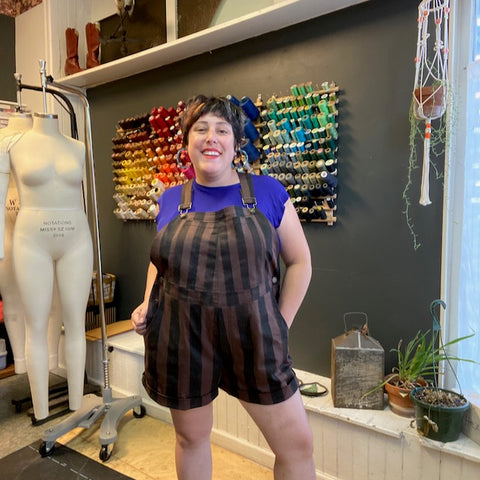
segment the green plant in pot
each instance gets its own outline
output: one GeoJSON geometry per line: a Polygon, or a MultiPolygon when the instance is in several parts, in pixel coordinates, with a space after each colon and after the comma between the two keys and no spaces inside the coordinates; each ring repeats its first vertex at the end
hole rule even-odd
{"type": "MultiPolygon", "coordinates": [[[[463,359],[449,355],[446,349],[453,344],[465,339],[472,338],[473,334],[450,341],[444,345],[440,344],[435,350],[430,363],[433,371],[432,381],[424,386],[419,386],[411,390],[410,397],[414,405],[417,430],[419,434],[428,438],[444,442],[449,442],[457,440],[462,430],[464,416],[471,404],[462,394],[452,390],[448,390],[438,387],[439,362],[444,361],[452,369],[451,361],[467,361],[473,363],[478,363],[468,359],[463,359]]],[[[433,301],[430,308],[434,321],[432,341],[436,343],[440,327],[433,309],[438,303],[445,308],[445,304],[439,300],[433,301]]]]}
{"type": "MultiPolygon", "coordinates": [[[[474,335],[473,334],[453,339],[442,347],[438,347],[439,322],[434,315],[434,329],[423,332],[419,331],[406,345],[401,339],[397,347],[389,351],[397,353],[397,363],[392,369],[392,373],[386,375],[384,381],[365,395],[384,387],[387,393],[390,407],[393,412],[399,415],[410,417],[415,417],[414,403],[411,398],[411,390],[431,385],[438,371],[438,363],[445,361],[471,361],[449,355],[445,350],[449,347],[474,335]]],[[[439,304],[445,308],[444,301],[436,300],[430,304],[430,310],[433,316],[435,306],[439,304]]]]}

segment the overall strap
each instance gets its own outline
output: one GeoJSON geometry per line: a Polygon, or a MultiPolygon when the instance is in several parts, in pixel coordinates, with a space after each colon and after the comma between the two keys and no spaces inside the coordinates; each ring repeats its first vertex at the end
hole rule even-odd
{"type": "MultiPolygon", "coordinates": [[[[240,181],[242,201],[243,205],[252,213],[254,213],[257,205],[257,202],[253,190],[253,183],[250,174],[245,172],[237,172],[240,181]]],[[[192,194],[193,180],[190,180],[184,184],[183,183],[181,194],[181,199],[178,210],[182,218],[186,216],[186,215],[192,207],[192,194]]]]}
{"type": "Polygon", "coordinates": [[[192,194],[193,180],[189,180],[189,181],[183,184],[181,194],[181,200],[178,208],[181,218],[185,217],[188,212],[192,207],[192,194]]]}
{"type": "Polygon", "coordinates": [[[241,187],[241,192],[243,205],[252,213],[254,213],[257,205],[256,199],[254,195],[253,183],[250,174],[245,172],[237,172],[240,181],[241,187]]]}

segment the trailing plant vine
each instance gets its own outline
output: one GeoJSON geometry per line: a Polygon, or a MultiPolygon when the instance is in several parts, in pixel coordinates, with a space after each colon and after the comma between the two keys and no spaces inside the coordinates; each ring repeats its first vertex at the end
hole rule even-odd
{"type": "MultiPolygon", "coordinates": [[[[405,216],[407,225],[413,240],[413,245],[415,251],[422,245],[415,230],[410,210],[412,203],[410,196],[410,189],[413,184],[413,174],[415,170],[419,168],[417,148],[420,148],[419,144],[423,145],[423,140],[425,132],[423,121],[415,117],[415,104],[412,97],[409,113],[410,132],[409,137],[409,155],[407,177],[407,182],[404,188],[402,196],[405,204],[405,208],[403,212],[405,216]]],[[[443,158],[447,148],[447,125],[446,114],[437,119],[432,121],[430,144],[430,149],[433,155],[430,158],[430,164],[434,170],[435,180],[438,180],[444,177],[443,173],[432,159],[443,158]]],[[[448,92],[447,99],[451,98],[448,92]]],[[[449,105],[453,104],[449,101],[449,105]]]]}

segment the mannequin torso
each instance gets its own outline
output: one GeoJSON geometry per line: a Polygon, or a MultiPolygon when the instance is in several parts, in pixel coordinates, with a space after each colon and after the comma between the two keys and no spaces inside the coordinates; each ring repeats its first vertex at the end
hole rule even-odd
{"type": "Polygon", "coordinates": [[[12,149],[15,160],[12,166],[17,182],[22,208],[47,208],[79,209],[83,211],[80,186],[83,176],[85,146],[80,142],[62,135],[59,130],[57,116],[39,114],[35,114],[32,127],[12,149]],[[41,153],[38,149],[41,144],[41,153]]]}

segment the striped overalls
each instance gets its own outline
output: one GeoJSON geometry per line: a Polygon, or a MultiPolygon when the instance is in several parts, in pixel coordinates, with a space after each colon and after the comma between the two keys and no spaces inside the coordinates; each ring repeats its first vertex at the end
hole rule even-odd
{"type": "Polygon", "coordinates": [[[192,200],[192,181],[183,186],[180,214],[158,233],[152,245],[151,258],[158,272],[151,294],[147,316],[147,330],[145,334],[145,371],[143,375],[143,384],[151,398],[162,405],[182,410],[203,406],[211,402],[218,394],[218,387],[244,401],[263,404],[272,404],[284,401],[294,393],[298,386],[288,351],[288,328],[278,309],[277,301],[279,290],[279,243],[276,231],[267,218],[257,208],[249,175],[239,173],[244,206],[231,206],[215,212],[189,212],[192,200]]]}

